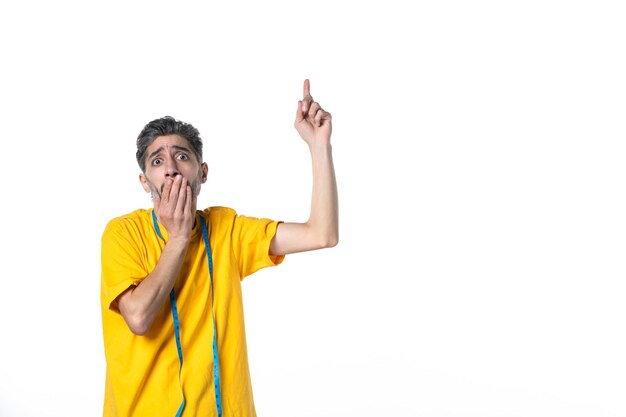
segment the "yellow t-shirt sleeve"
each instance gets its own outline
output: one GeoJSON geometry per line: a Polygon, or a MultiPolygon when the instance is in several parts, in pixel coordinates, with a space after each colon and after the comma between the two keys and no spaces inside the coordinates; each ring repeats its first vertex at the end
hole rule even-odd
{"type": "Polygon", "coordinates": [[[276,232],[277,227],[280,222],[264,218],[258,218],[239,215],[235,215],[232,234],[232,246],[234,256],[238,263],[242,279],[262,268],[270,266],[275,266],[279,264],[284,260],[284,256],[272,256],[269,254],[270,244],[276,232]]]}
{"type": "Polygon", "coordinates": [[[101,254],[102,274],[102,294],[104,304],[110,308],[113,302],[118,296],[132,285],[136,285],[150,273],[145,269],[140,242],[134,237],[139,235],[138,231],[134,229],[132,222],[119,218],[109,222],[102,236],[101,254]]]}

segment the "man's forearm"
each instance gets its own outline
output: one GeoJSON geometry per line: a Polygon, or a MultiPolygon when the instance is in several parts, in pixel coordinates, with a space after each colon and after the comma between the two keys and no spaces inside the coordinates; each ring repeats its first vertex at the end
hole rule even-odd
{"type": "Polygon", "coordinates": [[[338,241],[338,201],[337,188],[332,155],[332,148],[330,144],[313,143],[310,148],[312,158],[313,178],[313,185],[312,194],[311,211],[308,223],[320,240],[323,247],[328,247],[335,246],[338,241]]]}
{"type": "Polygon", "coordinates": [[[187,251],[188,241],[182,240],[169,241],[165,246],[162,254],[155,268],[139,285],[132,287],[120,296],[118,300],[119,309],[131,331],[136,334],[143,335],[149,330],[155,318],[172,289],[179,273],[187,251]]]}

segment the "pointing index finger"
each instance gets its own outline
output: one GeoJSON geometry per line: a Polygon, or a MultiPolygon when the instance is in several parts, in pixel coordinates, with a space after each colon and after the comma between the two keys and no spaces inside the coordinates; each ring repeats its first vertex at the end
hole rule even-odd
{"type": "Polygon", "coordinates": [[[304,81],[303,90],[303,95],[305,98],[310,95],[310,83],[309,79],[305,79],[304,81]]]}

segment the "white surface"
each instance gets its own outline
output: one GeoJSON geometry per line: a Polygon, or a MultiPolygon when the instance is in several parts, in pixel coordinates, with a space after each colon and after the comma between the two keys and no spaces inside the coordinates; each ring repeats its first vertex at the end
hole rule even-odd
{"type": "Polygon", "coordinates": [[[0,217],[3,246],[0,268],[3,295],[1,304],[0,416],[100,416],[105,366],[102,344],[99,302],[100,236],[108,219],[151,203],[137,181],[134,140],[146,122],[170,114],[200,128],[211,175],[200,197],[201,205],[227,205],[244,214],[293,221],[305,220],[309,208],[310,170],[308,151],[291,125],[303,78],[311,79],[312,94],[334,117],[333,148],[340,193],[341,241],[335,249],[290,256],[281,267],[262,271],[244,281],[246,323],[256,405],[260,416],[607,417],[626,415],[625,251],[626,247],[625,142],[625,9],[619,1],[432,2],[252,2],[99,2],[5,2],[0,8],[0,104],[4,183],[0,217]]]}

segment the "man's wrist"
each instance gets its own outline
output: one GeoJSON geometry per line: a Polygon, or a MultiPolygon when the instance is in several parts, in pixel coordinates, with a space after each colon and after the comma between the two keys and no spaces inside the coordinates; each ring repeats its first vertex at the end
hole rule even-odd
{"type": "Polygon", "coordinates": [[[170,247],[182,249],[186,249],[188,245],[190,240],[190,236],[170,236],[172,235],[168,236],[168,241],[166,242],[166,246],[170,246],[170,247]]]}
{"type": "Polygon", "coordinates": [[[332,152],[332,146],[330,142],[326,142],[324,143],[321,141],[313,141],[309,146],[310,152],[311,150],[312,155],[320,154],[324,155],[325,154],[331,154],[332,152]]]}

